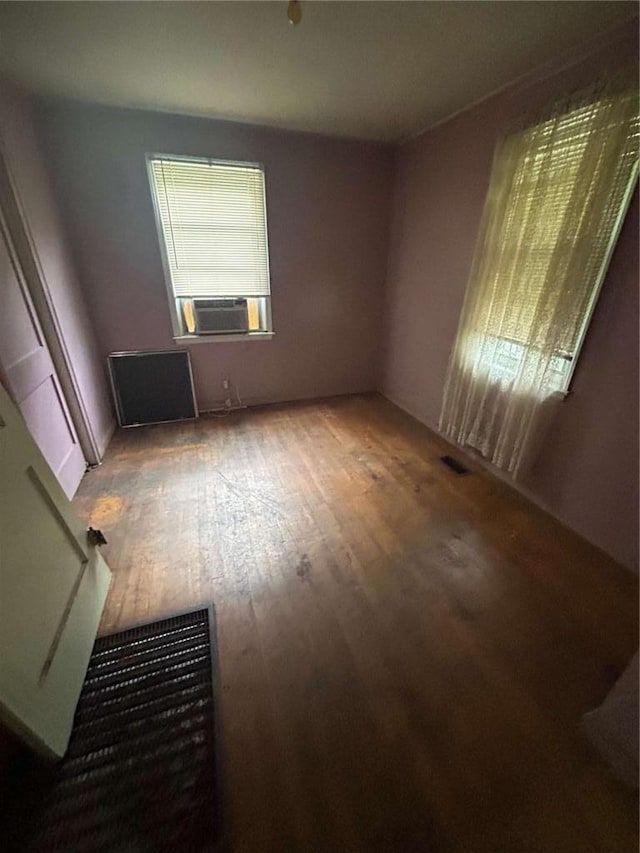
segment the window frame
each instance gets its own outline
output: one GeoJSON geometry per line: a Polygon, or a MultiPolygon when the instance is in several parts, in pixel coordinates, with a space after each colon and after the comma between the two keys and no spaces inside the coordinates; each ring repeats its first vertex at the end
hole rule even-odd
{"type": "MultiPolygon", "coordinates": [[[[208,343],[255,340],[270,340],[274,335],[272,311],[271,266],[267,209],[266,169],[261,162],[235,160],[193,155],[178,155],[156,152],[147,152],[144,157],[162,263],[174,342],[208,343]],[[269,296],[259,297],[265,300],[265,324],[267,328],[243,333],[200,334],[185,331],[177,306],[178,297],[174,292],[169,261],[155,186],[153,171],[153,161],[158,159],[213,164],[223,166],[256,168],[262,172],[264,189],[263,198],[263,212],[265,228],[266,261],[269,286],[269,296]]],[[[211,298],[224,298],[219,295],[212,294],[211,298]]]]}
{"type": "MultiPolygon", "coordinates": [[[[557,390],[565,399],[571,395],[574,376],[579,360],[608,271],[621,232],[638,182],[640,167],[640,159],[636,158],[629,177],[628,183],[624,191],[610,239],[604,252],[601,264],[595,279],[588,306],[584,313],[581,327],[576,339],[576,345],[573,353],[564,355],[558,351],[555,357],[566,361],[568,366],[563,379],[563,383],[557,390]]],[[[521,342],[504,336],[494,335],[495,339],[505,344],[510,345],[516,344],[524,349],[529,347],[521,342]]]]}
{"type": "Polygon", "coordinates": [[[640,162],[636,159],[623,197],[615,224],[600,267],[589,305],[584,314],[583,323],[578,336],[575,351],[572,356],[564,387],[560,391],[565,398],[571,394],[574,375],[580,356],[608,271],[616,247],[638,182],[640,162]]]}

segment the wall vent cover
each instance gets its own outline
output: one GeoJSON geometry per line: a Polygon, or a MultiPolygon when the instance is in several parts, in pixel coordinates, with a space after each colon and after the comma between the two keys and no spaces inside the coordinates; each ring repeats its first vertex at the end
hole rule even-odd
{"type": "Polygon", "coordinates": [[[196,418],[198,413],[194,390],[189,350],[184,349],[162,351],[146,351],[111,353],[108,358],[111,382],[119,425],[125,427],[176,421],[196,418]]]}

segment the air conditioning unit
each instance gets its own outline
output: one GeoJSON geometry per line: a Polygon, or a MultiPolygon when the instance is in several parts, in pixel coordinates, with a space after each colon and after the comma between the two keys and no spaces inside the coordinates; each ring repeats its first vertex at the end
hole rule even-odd
{"type": "Polygon", "coordinates": [[[246,333],[249,329],[247,300],[243,298],[220,298],[216,299],[194,298],[193,304],[195,319],[195,330],[197,334],[221,334],[246,333]]]}

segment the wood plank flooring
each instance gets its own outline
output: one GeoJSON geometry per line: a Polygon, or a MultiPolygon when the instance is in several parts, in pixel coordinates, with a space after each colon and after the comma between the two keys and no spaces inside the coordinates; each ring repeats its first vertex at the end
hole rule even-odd
{"type": "Polygon", "coordinates": [[[579,732],[580,715],[600,703],[637,648],[637,579],[481,470],[457,477],[438,458],[452,449],[379,396],[364,396],[246,411],[232,416],[118,432],[101,467],[85,477],[75,503],[87,522],[102,529],[110,542],[103,550],[114,574],[101,633],[213,601],[217,612],[226,795],[231,850],[251,853],[295,851],[417,851],[487,853],[572,853],[638,850],[636,796],[616,783],[579,732]]]}

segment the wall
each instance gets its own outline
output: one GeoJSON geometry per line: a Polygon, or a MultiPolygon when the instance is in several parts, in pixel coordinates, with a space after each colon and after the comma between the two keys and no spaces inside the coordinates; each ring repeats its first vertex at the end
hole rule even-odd
{"type": "MultiPolygon", "coordinates": [[[[437,427],[448,360],[453,345],[488,184],[495,141],[526,109],[532,116],[552,99],[584,85],[606,68],[628,60],[637,64],[637,20],[595,49],[591,55],[562,70],[547,69],[545,73],[512,86],[403,146],[398,152],[388,273],[385,344],[382,389],[387,396],[431,428],[437,427]]],[[[638,205],[636,191],[575,373],[572,396],[563,404],[553,433],[529,479],[522,486],[523,490],[564,522],[627,566],[638,570],[638,205]]]]}
{"type": "Polygon", "coordinates": [[[88,426],[93,434],[99,454],[104,451],[113,431],[114,424],[104,371],[99,358],[94,333],[61,221],[54,201],[49,175],[39,146],[34,127],[31,101],[18,88],[0,80],[0,136],[6,161],[16,187],[25,220],[53,313],[61,331],[76,387],[88,426]]]}
{"type": "Polygon", "coordinates": [[[103,357],[111,351],[171,347],[173,343],[168,303],[145,163],[145,153],[153,152],[261,162],[265,165],[274,329],[273,340],[198,343],[190,346],[199,405],[205,409],[223,399],[222,379],[228,376],[237,385],[245,402],[258,403],[370,390],[375,388],[378,370],[393,154],[387,146],[286,132],[235,123],[156,113],[47,101],[41,104],[42,137],[46,140],[59,196],[62,200],[103,357]]]}

